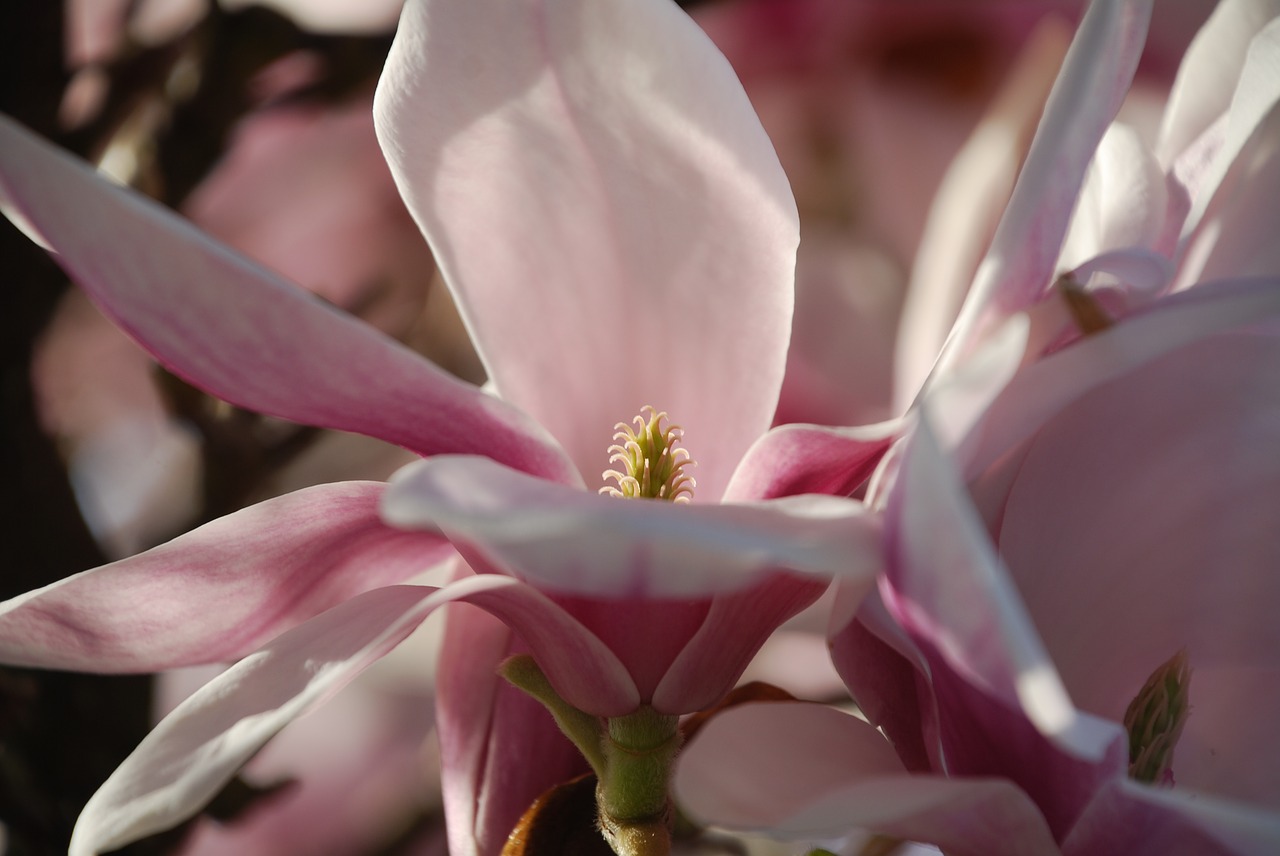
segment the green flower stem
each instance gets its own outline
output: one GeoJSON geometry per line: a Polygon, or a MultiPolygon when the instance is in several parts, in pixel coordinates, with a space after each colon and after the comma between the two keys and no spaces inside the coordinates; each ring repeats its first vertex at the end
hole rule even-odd
{"type": "Polygon", "coordinates": [[[605,760],[604,775],[600,775],[597,793],[601,811],[613,819],[622,822],[647,820],[665,817],[668,809],[668,783],[673,761],[680,747],[678,717],[658,713],[647,705],[628,715],[609,719],[607,739],[603,745],[605,760]]]}
{"type": "Polygon", "coordinates": [[[540,702],[549,710],[560,729],[580,750],[600,780],[604,779],[607,762],[602,746],[605,732],[601,718],[586,713],[570,705],[557,693],[544,673],[533,658],[528,655],[515,655],[502,663],[498,671],[506,680],[540,702]]]}

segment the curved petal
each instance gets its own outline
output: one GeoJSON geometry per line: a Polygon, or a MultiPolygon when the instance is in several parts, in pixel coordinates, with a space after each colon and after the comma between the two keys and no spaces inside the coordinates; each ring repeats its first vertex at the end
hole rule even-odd
{"type": "MultiPolygon", "coordinates": [[[[652,705],[661,712],[680,714],[700,710],[713,704],[731,690],[762,645],[787,620],[817,600],[828,585],[824,582],[796,578],[788,575],[773,577],[747,590],[717,596],[712,602],[704,621],[666,671],[652,696],[652,705]]],[[[872,579],[858,583],[865,591],[871,587],[872,579]]]]}
{"type": "Polygon", "coordinates": [[[1156,148],[1158,156],[1166,168],[1170,168],[1179,155],[1191,146],[1228,108],[1247,54],[1249,43],[1267,21],[1280,14],[1280,3],[1275,0],[1225,0],[1218,4],[1208,20],[1192,41],[1179,68],[1162,121],[1156,148]]]}
{"type": "Polygon", "coordinates": [[[1275,113],[1280,99],[1280,18],[1268,24],[1250,41],[1238,82],[1228,109],[1224,139],[1207,174],[1200,183],[1183,227],[1181,250],[1198,229],[1216,193],[1257,131],[1267,128],[1266,118],[1275,113]]]}
{"type": "Polygon", "coordinates": [[[809,493],[848,495],[869,478],[884,453],[903,427],[901,419],[865,427],[847,428],[792,424],[777,427],[762,436],[750,447],[735,471],[724,496],[724,502],[745,502],[809,493]]]}
{"type": "Polygon", "coordinates": [[[1088,171],[1057,265],[1060,270],[1076,268],[1101,254],[1111,251],[1153,247],[1161,234],[1168,204],[1165,174],[1136,129],[1120,123],[1113,123],[1103,136],[1088,171]]]}
{"type": "Polygon", "coordinates": [[[217,244],[164,208],[116,185],[0,115],[0,206],[28,235],[56,254],[55,258],[112,319],[172,371],[219,398],[256,411],[307,424],[368,434],[425,455],[449,451],[479,453],[551,478],[574,479],[568,462],[546,433],[519,411],[452,377],[399,344],[217,244]]]}
{"type": "Polygon", "coordinates": [[[617,0],[540,0],[533,2],[415,0],[407,4],[375,103],[379,134],[402,192],[429,240],[500,394],[536,417],[567,448],[587,480],[607,467],[606,449],[615,423],[628,420],[647,403],[665,411],[686,430],[703,498],[718,499],[743,451],[769,426],[781,382],[789,333],[798,220],[790,190],[775,154],[729,65],[702,32],[673,4],[617,0]]]}
{"type": "Polygon", "coordinates": [[[1063,850],[1067,856],[1088,856],[1102,852],[1124,853],[1128,856],[1242,856],[1280,851],[1280,814],[1244,804],[1215,799],[1203,793],[1146,786],[1126,779],[1117,779],[1100,792],[1064,843],[1063,850]]]}
{"type": "Polygon", "coordinates": [[[1127,92],[1140,55],[1151,11],[1151,0],[1120,0],[1091,3],[1053,88],[1015,189],[945,347],[939,363],[946,367],[966,354],[991,326],[1009,314],[1029,307],[1052,283],[1055,263],[1087,168],[1102,137],[1127,92]]]}
{"type": "Polygon", "coordinates": [[[497,856],[513,826],[532,801],[550,787],[588,769],[580,753],[561,733],[544,707],[497,675],[498,665],[509,656],[526,651],[507,627],[489,615],[461,603],[448,614],[438,676],[437,715],[441,749],[441,772],[450,854],[457,856],[497,856]]]}
{"type": "Polygon", "coordinates": [[[787,570],[818,575],[866,579],[879,569],[879,522],[860,502],[825,496],[793,497],[750,505],[708,506],[616,498],[587,493],[520,473],[483,458],[445,456],[409,465],[394,476],[383,504],[384,519],[394,526],[439,528],[480,569],[510,574],[562,593],[624,599],[696,597],[740,589],[769,572],[787,570]]]}
{"type": "Polygon", "coordinates": [[[860,829],[935,844],[956,856],[1042,856],[1059,852],[1042,817],[1027,796],[1006,780],[992,779],[950,779],[929,775],[908,775],[881,734],[857,718],[823,706],[780,702],[736,707],[712,719],[683,753],[676,768],[675,789],[683,809],[711,823],[793,837],[829,837],[860,829]]]}
{"type": "Polygon", "coordinates": [[[1116,722],[1156,666],[1183,650],[1190,661],[1192,710],[1178,742],[1172,765],[1176,786],[1280,809],[1280,745],[1270,736],[1280,715],[1280,627],[1274,620],[1274,604],[1280,601],[1280,541],[1274,525],[1280,514],[1280,336],[1225,334],[1188,346],[1091,392],[1055,416],[1028,444],[1006,497],[997,539],[1019,593],[1075,705],[1116,722]]]}
{"type": "Polygon", "coordinates": [[[1012,191],[1031,138],[1067,49],[1070,33],[1055,17],[1040,24],[1020,51],[1017,63],[963,148],[956,154],[934,197],[912,267],[901,315],[895,358],[893,411],[900,414],[911,404],[937,358],[1012,191]]]}
{"type": "MultiPolygon", "coordinates": [[[[978,419],[964,424],[958,437],[944,437],[947,448],[966,443],[961,457],[966,478],[973,478],[1036,431],[1051,415],[1090,390],[1141,365],[1195,341],[1225,330],[1275,319],[1280,310],[1280,280],[1271,278],[1215,282],[1167,297],[1107,329],[1020,370],[978,419]]],[[[928,405],[931,418],[951,417],[951,411],[928,405]]],[[[939,387],[940,397],[952,394],[947,385],[939,387]]],[[[951,425],[940,423],[950,433],[951,425]]]]}
{"type": "Polygon", "coordinates": [[[412,632],[441,600],[430,587],[395,586],[367,592],[292,630],[224,672],[176,708],[136,749],[88,802],[74,830],[70,846],[70,856],[89,856],[107,851],[173,825],[194,814],[268,740],[287,723],[332,695],[412,632]]]}
{"type": "Polygon", "coordinates": [[[1010,579],[1005,572],[959,479],[937,444],[928,421],[922,418],[911,438],[887,512],[890,594],[886,594],[886,607],[919,642],[926,639],[962,676],[1016,708],[1021,707],[1032,722],[1067,752],[1096,761],[1104,759],[1116,737],[1117,727],[1080,716],[1073,706],[1010,579]]]}
{"type": "MultiPolygon", "coordinates": [[[[1123,727],[1077,711],[1072,702],[961,484],[923,418],[909,445],[887,513],[888,567],[881,592],[890,613],[908,632],[929,662],[928,690],[936,701],[943,769],[958,775],[1001,775],[1014,781],[1034,799],[1056,835],[1064,834],[1099,784],[1123,771],[1127,760],[1127,742],[1123,727]]],[[[923,724],[930,724],[931,711],[925,708],[923,724]]]]}
{"type": "MultiPolygon", "coordinates": [[[[289,631],[224,672],[176,708],[137,748],[86,805],[72,839],[71,856],[90,856],[170,826],[194,814],[268,740],[288,722],[325,700],[409,635],[439,606],[458,600],[474,603],[518,626],[545,669],[547,662],[572,663],[566,697],[574,704],[585,694],[626,694],[627,679],[618,662],[556,606],[516,580],[490,575],[464,578],[440,590],[421,586],[393,586],[366,592],[289,631]]],[[[628,712],[638,703],[633,694],[628,712]]]]}
{"type": "Polygon", "coordinates": [[[378,506],[385,484],[353,482],[313,487],[267,501],[222,518],[139,555],[84,572],[0,604],[0,660],[17,665],[101,672],[149,672],[191,664],[230,661],[246,654],[287,629],[365,590],[404,581],[454,553],[438,535],[400,532],[385,525],[378,519],[378,506]]]}

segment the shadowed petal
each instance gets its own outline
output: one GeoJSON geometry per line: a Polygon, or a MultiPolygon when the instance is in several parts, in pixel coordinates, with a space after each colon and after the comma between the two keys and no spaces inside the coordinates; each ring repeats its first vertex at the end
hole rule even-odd
{"type": "Polygon", "coordinates": [[[302,423],[366,434],[426,455],[450,451],[479,453],[548,477],[576,480],[563,454],[536,424],[510,406],[452,377],[404,347],[216,243],[167,210],[105,179],[0,115],[0,208],[34,239],[41,243],[112,319],[172,371],[219,398],[256,411],[302,423]]]}
{"type": "Polygon", "coordinates": [[[409,207],[428,237],[498,391],[546,425],[571,455],[587,481],[605,468],[611,427],[652,404],[685,428],[698,470],[700,498],[718,500],[741,453],[768,427],[777,401],[789,335],[798,222],[790,190],[776,156],[729,65],[700,30],[672,3],[617,0],[464,1],[416,0],[407,4],[374,106],[380,138],[409,207]]]}
{"type": "Polygon", "coordinates": [[[15,665],[103,672],[142,672],[237,659],[289,628],[361,592],[405,580],[452,555],[452,548],[437,535],[405,532],[387,527],[378,519],[378,502],[386,486],[380,483],[350,482],[309,488],[236,512],[141,554],[81,573],[0,605],[0,657],[15,665]]]}
{"type": "Polygon", "coordinates": [[[476,567],[510,574],[563,593],[625,598],[688,598],[743,588],[767,572],[785,570],[828,576],[867,577],[879,567],[879,523],[860,502],[825,496],[793,497],[750,505],[712,506],[617,498],[586,493],[522,474],[483,458],[446,456],[410,465],[394,476],[383,506],[384,519],[396,526],[437,528],[445,533],[476,567]]]}
{"type": "Polygon", "coordinates": [[[1027,796],[1006,780],[995,779],[949,780],[940,776],[907,774],[887,740],[865,722],[830,708],[809,704],[775,703],[737,707],[712,719],[680,756],[674,785],[682,808],[710,823],[800,838],[831,837],[859,829],[935,844],[958,856],[1045,856],[1059,852],[1042,817],[1027,796]]]}
{"type": "MultiPolygon", "coordinates": [[[[172,711],[113,774],[86,806],[72,839],[71,855],[80,856],[103,852],[175,824],[195,813],[261,746],[290,721],[330,696],[414,631],[433,610],[455,599],[478,604],[517,628],[542,664],[574,664],[561,691],[576,704],[588,694],[600,698],[626,696],[628,680],[617,661],[559,608],[518,581],[491,575],[468,577],[439,590],[420,586],[393,586],[364,593],[291,630],[224,672],[172,711]]],[[[637,704],[632,688],[629,711],[637,704]]]]}
{"type": "Polygon", "coordinates": [[[1091,856],[1098,853],[1122,853],[1128,856],[1238,856],[1278,852],[1280,848],[1280,814],[1237,803],[1226,802],[1196,791],[1151,787],[1125,779],[1116,779],[1103,788],[1064,843],[1063,850],[1067,856],[1091,856]]]}
{"type": "Polygon", "coordinates": [[[580,751],[564,738],[545,707],[497,675],[498,665],[509,656],[528,651],[508,628],[491,616],[465,605],[458,605],[448,615],[438,678],[437,715],[442,755],[442,780],[450,854],[457,856],[497,856],[516,821],[533,800],[550,787],[588,770],[580,751]]]}
{"type": "Polygon", "coordinates": [[[948,366],[969,351],[993,323],[1034,303],[1052,283],[1054,267],[1088,164],[1129,87],[1142,48],[1151,11],[1151,0],[1119,0],[1091,3],[1080,26],[1049,99],[1014,192],[945,347],[939,364],[948,366]]]}

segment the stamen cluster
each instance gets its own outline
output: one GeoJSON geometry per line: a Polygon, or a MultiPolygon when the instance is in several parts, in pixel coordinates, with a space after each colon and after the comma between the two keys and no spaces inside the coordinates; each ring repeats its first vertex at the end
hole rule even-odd
{"type": "Polygon", "coordinates": [[[620,497],[661,499],[676,502],[690,502],[696,482],[684,469],[694,465],[688,451],[680,445],[683,435],[682,429],[675,425],[663,426],[669,415],[646,405],[632,421],[633,427],[621,422],[615,426],[614,445],[609,447],[610,463],[620,464],[620,468],[604,471],[605,482],[612,480],[615,484],[602,487],[600,493],[620,497]]]}

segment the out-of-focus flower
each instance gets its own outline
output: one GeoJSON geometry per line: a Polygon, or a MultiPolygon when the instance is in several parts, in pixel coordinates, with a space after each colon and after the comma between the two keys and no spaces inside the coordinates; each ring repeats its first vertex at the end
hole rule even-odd
{"type": "MultiPolygon", "coordinates": [[[[392,483],[326,484],[245,509],[158,548],[9,601],[0,618],[0,648],[9,663],[108,671],[142,671],[245,657],[168,716],[85,807],[71,852],[96,853],[188,817],[281,726],[328,696],[408,635],[434,608],[456,599],[482,606],[520,635],[465,614],[452,623],[442,666],[440,723],[453,851],[495,853],[520,810],[558,775],[572,751],[566,741],[547,743],[550,720],[512,690],[495,688],[494,667],[510,652],[528,648],[562,700],[592,718],[643,714],[668,719],[712,702],[728,689],[772,628],[819,595],[826,583],[779,573],[788,570],[867,578],[878,532],[859,502],[831,497],[774,498],[770,475],[744,479],[741,458],[769,426],[785,361],[796,232],[794,205],[772,149],[728,66],[697,28],[673,5],[591,1],[525,9],[497,3],[419,2],[407,6],[375,105],[384,150],[476,340],[497,397],[453,378],[369,328],[239,257],[155,206],[112,185],[4,120],[2,191],[6,212],[56,257],[109,314],[173,371],[234,404],[291,420],[374,435],[428,457],[392,483]],[[612,426],[653,401],[677,416],[698,459],[693,503],[622,501],[587,489],[609,462],[612,426]],[[400,584],[456,550],[479,572],[439,589],[400,584]]],[[[681,458],[655,414],[657,433],[637,440],[657,469],[681,458]]],[[[618,482],[649,479],[644,462],[632,460],[618,482]]]]}
{"type": "MultiPolygon", "coordinates": [[[[686,804],[714,821],[796,835],[829,835],[854,826],[938,844],[948,853],[1258,853],[1280,844],[1280,794],[1275,779],[1280,645],[1271,616],[1280,546],[1272,522],[1280,511],[1280,409],[1276,321],[1280,291],[1273,248],[1259,237],[1274,232],[1276,209],[1261,202],[1280,174],[1275,152],[1280,87],[1273,72],[1280,45],[1276,4],[1229,2],[1220,7],[1188,52],[1156,146],[1168,168],[1114,170],[1117,151],[1141,152],[1122,128],[1109,130],[1081,199],[1037,151],[1045,134],[1071,133],[1069,118],[1091,125],[1090,111],[1055,113],[1065,102],[1055,95],[1001,228],[919,411],[922,421],[886,464],[886,568],[876,600],[834,621],[834,660],[872,726],[842,713],[817,707],[766,706],[730,712],[708,727],[686,755],[676,782],[686,804]],[[1042,296],[1063,263],[1073,265],[1066,301],[1042,296]],[[1074,206],[1073,240],[1059,250],[1074,206]],[[1091,240],[1093,256],[1069,255],[1091,240]],[[1057,206],[1046,230],[1043,205],[1057,206]]],[[[1121,4],[1094,4],[1096,21],[1121,4]]],[[[1088,19],[1076,43],[1088,44],[1088,19]]]]}

